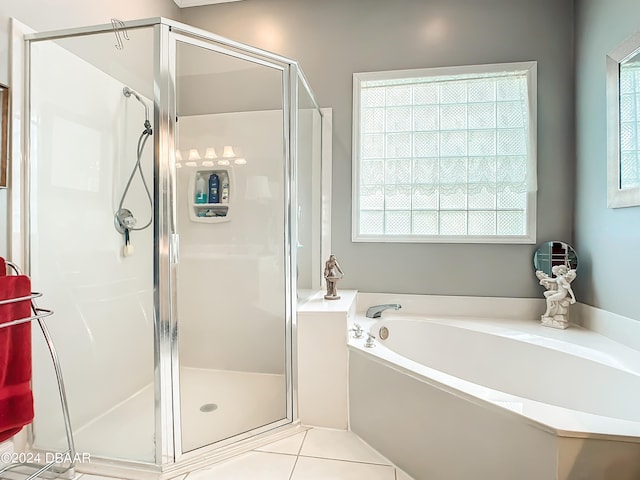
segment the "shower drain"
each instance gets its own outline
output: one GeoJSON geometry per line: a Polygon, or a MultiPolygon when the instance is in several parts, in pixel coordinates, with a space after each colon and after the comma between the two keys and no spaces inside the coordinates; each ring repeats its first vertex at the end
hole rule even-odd
{"type": "Polygon", "coordinates": [[[218,408],[217,404],[211,403],[206,403],[208,404],[204,404],[200,407],[200,411],[203,412],[211,412],[217,409],[218,408]]]}

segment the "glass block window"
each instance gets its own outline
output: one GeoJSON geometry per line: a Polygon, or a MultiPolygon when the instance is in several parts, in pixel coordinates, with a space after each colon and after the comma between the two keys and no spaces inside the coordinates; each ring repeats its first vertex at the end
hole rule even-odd
{"type": "Polygon", "coordinates": [[[625,62],[620,65],[619,87],[620,97],[620,180],[619,189],[628,189],[640,187],[640,62],[625,62]]]}
{"type": "Polygon", "coordinates": [[[485,243],[535,243],[535,196],[536,184],[535,133],[536,119],[535,62],[354,74],[354,132],[353,136],[354,176],[353,241],[452,242],[485,243]]]}

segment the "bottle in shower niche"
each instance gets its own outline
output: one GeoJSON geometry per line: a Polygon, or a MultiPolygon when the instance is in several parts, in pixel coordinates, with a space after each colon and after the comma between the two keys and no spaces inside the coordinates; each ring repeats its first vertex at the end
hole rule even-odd
{"type": "Polygon", "coordinates": [[[208,197],[208,203],[212,204],[215,203],[219,203],[219,178],[216,173],[212,173],[209,177],[208,188],[209,186],[208,197]]]}
{"type": "Polygon", "coordinates": [[[220,203],[229,203],[229,176],[227,172],[221,172],[219,177],[220,185],[220,203]]]}
{"type": "Polygon", "coordinates": [[[198,173],[197,175],[195,187],[195,204],[206,204],[208,199],[208,195],[206,181],[202,174],[198,173]]]}

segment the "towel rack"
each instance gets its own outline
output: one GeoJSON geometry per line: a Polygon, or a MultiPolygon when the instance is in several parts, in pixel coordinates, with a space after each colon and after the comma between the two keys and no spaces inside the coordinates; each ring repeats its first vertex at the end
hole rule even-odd
{"type": "MultiPolygon", "coordinates": [[[[62,453],[62,458],[70,458],[69,466],[57,465],[59,456],[53,456],[53,460],[42,462],[20,462],[10,463],[0,468],[0,480],[16,480],[16,475],[22,480],[30,480],[40,477],[49,479],[58,477],[63,475],[72,479],[74,475],[76,453],[71,424],[66,393],[64,385],[60,361],[49,331],[44,321],[45,318],[53,314],[52,310],[41,308],[35,303],[35,299],[41,297],[43,293],[33,292],[27,296],[0,301],[0,305],[29,300],[33,315],[23,318],[0,324],[0,329],[20,324],[37,321],[45,340],[54,366],[64,420],[68,450],[62,453]],[[9,472],[9,477],[3,476],[9,472]]],[[[21,269],[11,261],[5,261],[6,265],[11,268],[15,275],[22,275],[21,269]]]]}

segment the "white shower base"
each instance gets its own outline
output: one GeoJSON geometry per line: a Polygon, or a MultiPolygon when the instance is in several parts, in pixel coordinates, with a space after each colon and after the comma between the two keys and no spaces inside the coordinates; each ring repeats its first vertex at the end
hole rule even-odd
{"type": "MultiPolygon", "coordinates": [[[[229,371],[182,367],[180,380],[181,386],[182,437],[183,451],[192,450],[286,417],[285,379],[284,375],[229,371]],[[212,411],[204,412],[199,409],[208,403],[217,406],[212,411]]],[[[154,393],[153,384],[149,384],[131,397],[74,431],[77,452],[87,452],[97,457],[126,459],[154,463],[154,393]]]]}
{"type": "Polygon", "coordinates": [[[181,369],[182,448],[184,452],[207,445],[276,421],[286,417],[286,388],[284,375],[244,372],[211,370],[186,367],[181,369]],[[200,410],[201,406],[215,404],[216,410],[205,412],[200,410]]]}

